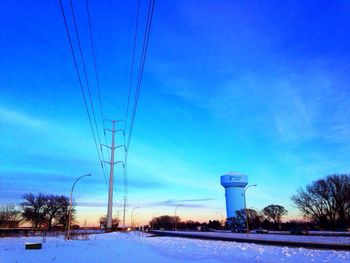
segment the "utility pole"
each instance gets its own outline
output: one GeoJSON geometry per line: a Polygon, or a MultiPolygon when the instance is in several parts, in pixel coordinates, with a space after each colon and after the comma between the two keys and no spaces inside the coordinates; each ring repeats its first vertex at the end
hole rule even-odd
{"type": "Polygon", "coordinates": [[[126,144],[125,138],[126,140],[125,134],[125,130],[123,131],[124,149],[124,159],[123,172],[124,188],[124,192],[123,209],[123,229],[125,229],[126,212],[127,200],[127,153],[128,155],[127,151],[126,144]]]}
{"type": "Polygon", "coordinates": [[[126,214],[126,198],[124,195],[124,199],[123,212],[123,228],[125,228],[125,224],[126,214]]]}
{"type": "Polygon", "coordinates": [[[110,168],[109,187],[108,203],[107,218],[107,228],[109,228],[109,230],[112,226],[112,216],[113,196],[113,191],[114,171],[114,160],[115,140],[115,122],[117,122],[113,120],[112,123],[112,131],[111,129],[112,137],[111,151],[110,168]]]}
{"type": "Polygon", "coordinates": [[[111,155],[110,162],[102,161],[110,164],[109,188],[108,200],[107,219],[107,229],[111,229],[112,227],[113,199],[113,195],[114,185],[113,187],[114,179],[114,165],[118,163],[123,163],[123,161],[119,161],[115,162],[114,159],[114,153],[115,149],[121,147],[125,147],[125,145],[120,145],[116,147],[115,144],[115,133],[119,131],[124,131],[121,129],[116,130],[114,125],[118,122],[122,122],[124,120],[112,120],[112,129],[104,129],[110,131],[112,134],[112,143],[110,148],[108,145],[100,145],[111,149],[111,155]]]}

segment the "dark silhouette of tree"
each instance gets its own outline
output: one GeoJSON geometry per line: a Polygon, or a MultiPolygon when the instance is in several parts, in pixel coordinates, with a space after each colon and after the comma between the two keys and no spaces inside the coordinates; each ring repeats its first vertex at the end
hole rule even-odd
{"type": "Polygon", "coordinates": [[[28,194],[22,195],[25,200],[25,201],[21,203],[22,211],[23,209],[22,216],[24,221],[27,222],[32,223],[32,226],[36,228],[41,226],[46,220],[46,212],[45,208],[46,196],[41,193],[39,193],[36,197],[35,195],[31,193],[26,193],[28,194]]]}
{"type": "Polygon", "coordinates": [[[280,224],[282,216],[287,214],[288,212],[283,206],[279,205],[269,205],[262,210],[264,214],[267,218],[268,220],[272,220],[275,224],[280,224]]]}
{"type": "Polygon", "coordinates": [[[60,210],[61,208],[61,201],[60,203],[61,196],[51,195],[47,195],[46,198],[45,205],[45,209],[46,219],[48,226],[48,230],[51,231],[52,225],[53,220],[57,218],[60,210]]]}
{"type": "Polygon", "coordinates": [[[350,225],[350,174],[334,174],[313,182],[305,187],[305,189],[301,188],[297,191],[297,194],[292,196],[292,200],[305,217],[324,228],[334,229],[339,227],[342,228],[350,225]]]}
{"type": "Polygon", "coordinates": [[[220,221],[216,220],[209,220],[208,224],[207,225],[208,228],[215,229],[217,230],[221,228],[221,224],[220,221]]]}
{"type": "Polygon", "coordinates": [[[264,219],[262,215],[258,213],[255,209],[249,208],[248,209],[244,209],[238,210],[235,212],[235,216],[227,219],[227,227],[232,229],[246,227],[247,222],[246,221],[246,213],[248,216],[247,220],[248,218],[249,229],[257,228],[261,226],[261,223],[264,219]]]}
{"type": "Polygon", "coordinates": [[[261,212],[256,211],[255,209],[249,208],[247,210],[248,219],[249,229],[253,229],[261,227],[261,224],[264,219],[263,213],[261,212]]]}
{"type": "MultiPolygon", "coordinates": [[[[106,228],[107,226],[107,215],[103,215],[105,216],[101,216],[99,220],[100,224],[100,228],[106,228]]],[[[112,228],[117,228],[119,225],[119,219],[117,218],[112,218],[112,228]]]]}
{"type": "Polygon", "coordinates": [[[174,229],[175,225],[175,222],[178,223],[180,222],[180,218],[178,216],[174,217],[176,216],[163,215],[163,216],[153,218],[150,222],[150,226],[151,225],[153,229],[161,229],[170,230],[174,229]]]}
{"type": "MultiPolygon", "coordinates": [[[[52,229],[53,225],[58,226],[67,227],[68,222],[69,202],[69,198],[65,196],[61,195],[45,195],[41,193],[35,195],[31,193],[27,193],[22,197],[26,200],[21,203],[22,211],[22,216],[25,222],[32,223],[32,226],[36,228],[41,226],[46,225],[49,231],[52,229]]],[[[73,220],[70,222],[74,223],[75,211],[73,206],[71,213],[73,220]]]]}
{"type": "Polygon", "coordinates": [[[0,228],[14,228],[18,227],[22,219],[21,216],[21,211],[13,204],[6,204],[0,206],[0,228]]]}
{"type": "MultiPolygon", "coordinates": [[[[55,218],[56,224],[61,226],[66,229],[68,227],[69,217],[69,210],[70,202],[68,197],[62,196],[61,197],[59,200],[60,204],[60,208],[55,218]]],[[[71,224],[77,223],[76,222],[76,210],[73,203],[70,214],[71,218],[71,224]]]]}
{"type": "MultiPolygon", "coordinates": [[[[60,225],[65,228],[67,227],[68,223],[68,215],[70,202],[68,197],[61,195],[47,195],[46,198],[45,208],[46,216],[46,221],[48,228],[49,231],[51,231],[53,224],[56,225],[60,225]]],[[[71,214],[71,224],[75,223],[75,211],[74,207],[72,207],[71,214]]]]}
{"type": "Polygon", "coordinates": [[[202,225],[201,223],[197,221],[187,220],[186,222],[182,222],[178,223],[178,228],[181,229],[196,230],[202,225]]]}
{"type": "Polygon", "coordinates": [[[246,214],[245,209],[243,209],[235,211],[235,216],[233,217],[227,218],[226,222],[226,226],[231,229],[246,227],[246,214]]]}

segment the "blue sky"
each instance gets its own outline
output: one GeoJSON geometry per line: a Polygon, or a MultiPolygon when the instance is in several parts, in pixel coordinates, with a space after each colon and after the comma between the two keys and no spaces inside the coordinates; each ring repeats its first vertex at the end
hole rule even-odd
{"type": "MultiPolygon", "coordinates": [[[[220,185],[219,176],[230,171],[237,171],[247,174],[250,182],[259,185],[248,190],[247,205],[260,209],[269,204],[279,204],[288,208],[290,218],[299,216],[289,198],[300,187],[329,173],[349,173],[350,129],[349,47],[350,1],[236,1],[157,1],[138,110],[129,156],[129,207],[140,206],[137,221],[146,222],[155,214],[173,214],[176,204],[185,204],[178,210],[181,218],[198,220],[219,219],[219,212],[224,213],[224,190],[220,185]]],[[[96,224],[97,218],[106,212],[107,189],[97,158],[79,88],[58,3],[37,1],[2,1],[0,5],[0,203],[20,202],[22,194],[28,191],[63,194],[68,195],[74,178],[85,173],[94,174],[77,185],[75,199],[78,203],[79,221],[87,219],[89,224],[96,224]]],[[[95,40],[97,61],[101,80],[103,106],[106,117],[117,119],[124,118],[130,68],[132,36],[135,21],[136,1],[100,1],[90,0],[95,40]]],[[[98,108],[84,1],[78,0],[74,2],[95,104],[98,108]]],[[[121,167],[116,170],[117,203],[122,199],[121,167]]],[[[142,1],[141,21],[145,21],[146,2],[142,1]]],[[[68,2],[63,1],[68,12],[68,2]]]]}

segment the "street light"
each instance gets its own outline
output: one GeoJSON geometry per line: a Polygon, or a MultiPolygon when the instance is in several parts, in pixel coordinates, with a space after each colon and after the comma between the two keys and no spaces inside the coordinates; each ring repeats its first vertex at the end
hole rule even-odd
{"type": "Polygon", "coordinates": [[[174,221],[175,219],[175,225],[174,229],[176,232],[177,228],[177,220],[176,219],[177,215],[177,211],[178,207],[183,206],[183,204],[180,204],[176,206],[175,209],[175,216],[174,221]]]}
{"type": "Polygon", "coordinates": [[[134,210],[139,208],[141,207],[136,207],[132,209],[131,216],[131,223],[130,221],[131,225],[130,223],[132,229],[133,227],[133,216],[134,210]]]}
{"type": "Polygon", "coordinates": [[[84,175],[83,175],[77,178],[74,183],[71,189],[70,198],[70,204],[68,214],[68,224],[67,237],[68,241],[70,237],[70,230],[71,218],[72,202],[72,198],[73,192],[75,185],[78,181],[79,180],[84,177],[91,176],[91,174],[86,174],[84,175]]]}
{"type": "Polygon", "coordinates": [[[120,209],[123,204],[124,203],[120,203],[120,204],[117,210],[117,216],[116,217],[118,221],[118,225],[119,224],[119,220],[120,222],[119,217],[120,213],[120,209]]]}
{"type": "Polygon", "coordinates": [[[132,224],[134,228],[136,226],[135,222],[138,222],[136,221],[137,219],[137,218],[140,214],[139,213],[135,213],[133,216],[133,220],[132,224]]]}
{"type": "Polygon", "coordinates": [[[246,204],[246,192],[249,187],[258,186],[255,184],[253,185],[249,185],[245,187],[244,192],[244,200],[245,210],[246,216],[246,220],[247,234],[249,234],[249,229],[248,220],[248,216],[246,204]]]}

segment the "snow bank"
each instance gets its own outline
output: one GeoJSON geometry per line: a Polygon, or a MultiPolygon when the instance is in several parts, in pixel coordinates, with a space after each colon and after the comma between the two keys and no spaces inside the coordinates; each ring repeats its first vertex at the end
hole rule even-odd
{"type": "Polygon", "coordinates": [[[136,233],[112,233],[108,234],[91,235],[90,240],[84,241],[74,240],[66,241],[61,237],[52,237],[48,238],[42,249],[33,251],[24,249],[24,243],[29,242],[39,242],[42,240],[38,237],[20,238],[4,238],[0,239],[0,263],[24,262],[26,263],[37,262],[88,262],[126,262],[130,263],[139,262],[229,262],[296,262],[300,263],[305,262],[350,262],[350,252],[338,251],[330,251],[303,249],[288,248],[267,246],[230,242],[195,240],[179,238],[161,237],[148,237],[144,234],[140,235],[136,233]]]}
{"type": "Polygon", "coordinates": [[[208,236],[227,237],[247,239],[271,240],[283,241],[304,242],[320,243],[332,244],[350,244],[350,236],[316,236],[304,235],[298,236],[299,235],[266,234],[256,234],[248,233],[250,234],[241,233],[243,234],[238,233],[224,232],[198,232],[190,231],[192,232],[184,231],[175,231],[179,234],[182,233],[187,234],[185,233],[190,233],[191,235],[208,236]]]}

